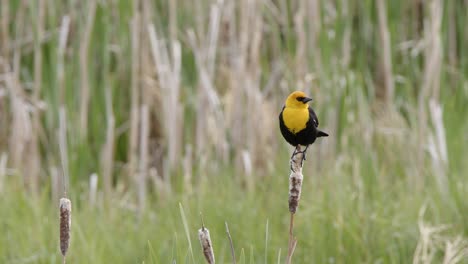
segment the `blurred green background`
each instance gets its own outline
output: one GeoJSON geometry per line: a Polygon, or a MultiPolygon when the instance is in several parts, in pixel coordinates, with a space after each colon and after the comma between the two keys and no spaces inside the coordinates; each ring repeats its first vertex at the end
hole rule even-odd
{"type": "Polygon", "coordinates": [[[289,159],[292,149],[279,134],[278,115],[288,93],[301,89],[311,96],[322,129],[330,134],[310,147],[304,169],[304,185],[294,228],[298,243],[292,263],[468,263],[468,65],[468,0],[363,0],[238,0],[201,1],[117,0],[0,0],[0,235],[0,263],[62,263],[58,239],[58,199],[66,194],[72,202],[72,236],[67,263],[205,263],[196,232],[201,225],[200,212],[211,235],[217,263],[231,263],[231,254],[224,223],[228,222],[238,263],[283,263],[287,254],[289,221],[288,200],[289,159]]]}

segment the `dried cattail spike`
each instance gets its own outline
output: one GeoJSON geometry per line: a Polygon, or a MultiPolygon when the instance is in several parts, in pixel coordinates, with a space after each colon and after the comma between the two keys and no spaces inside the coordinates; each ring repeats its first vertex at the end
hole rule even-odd
{"type": "Polygon", "coordinates": [[[205,258],[209,264],[211,264],[215,263],[214,251],[213,250],[212,243],[210,237],[209,230],[203,226],[202,227],[202,228],[198,230],[198,234],[201,245],[202,245],[203,251],[205,258]]]}
{"type": "Polygon", "coordinates": [[[66,254],[69,247],[70,240],[71,220],[71,202],[69,199],[65,198],[61,198],[60,201],[60,247],[62,255],[65,257],[66,254]]]}
{"type": "Polygon", "coordinates": [[[300,151],[300,147],[294,151],[299,151],[293,155],[290,161],[291,165],[291,173],[289,179],[289,210],[291,213],[295,213],[297,209],[299,202],[301,194],[301,190],[303,178],[302,171],[303,153],[300,151]]]}

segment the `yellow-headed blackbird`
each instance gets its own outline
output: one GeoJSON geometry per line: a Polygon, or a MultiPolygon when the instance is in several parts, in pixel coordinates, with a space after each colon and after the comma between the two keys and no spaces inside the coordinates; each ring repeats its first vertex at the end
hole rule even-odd
{"type": "MultiPolygon", "coordinates": [[[[317,137],[327,137],[328,134],[318,129],[319,122],[315,113],[308,103],[308,102],[313,100],[306,96],[304,92],[299,91],[295,91],[288,96],[279,116],[280,129],[283,136],[288,143],[296,147],[299,145],[307,146],[303,152],[305,158],[305,151],[307,150],[308,146],[315,142],[317,137]]],[[[295,149],[293,156],[298,153],[295,149]]]]}

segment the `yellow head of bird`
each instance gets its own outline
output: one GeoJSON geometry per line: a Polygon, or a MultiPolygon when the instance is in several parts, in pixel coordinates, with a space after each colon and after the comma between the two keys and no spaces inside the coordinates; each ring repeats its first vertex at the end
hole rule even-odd
{"type": "Polygon", "coordinates": [[[308,108],[308,102],[313,100],[312,99],[312,98],[307,97],[305,93],[301,91],[295,91],[288,96],[285,103],[285,106],[291,108],[308,108]]]}

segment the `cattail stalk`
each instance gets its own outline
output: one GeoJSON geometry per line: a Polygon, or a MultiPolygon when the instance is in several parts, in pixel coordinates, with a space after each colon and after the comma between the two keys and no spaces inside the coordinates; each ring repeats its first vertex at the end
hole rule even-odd
{"type": "Polygon", "coordinates": [[[69,247],[70,241],[71,219],[71,202],[69,199],[65,198],[61,198],[60,201],[60,249],[63,256],[63,263],[65,263],[65,258],[69,247]]]}
{"type": "Polygon", "coordinates": [[[203,253],[208,264],[215,264],[215,260],[214,253],[210,236],[209,231],[209,230],[202,225],[202,228],[198,230],[198,234],[199,238],[203,251],[203,253]]]}
{"type": "Polygon", "coordinates": [[[286,264],[291,264],[292,257],[297,243],[297,241],[293,234],[294,220],[294,216],[297,210],[299,204],[303,179],[302,171],[303,161],[303,154],[299,145],[295,150],[295,154],[291,158],[290,163],[291,173],[289,179],[289,210],[291,214],[289,230],[289,235],[288,252],[286,264]]]}

